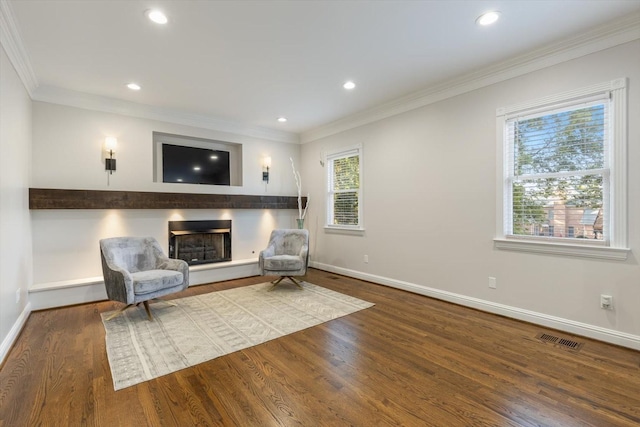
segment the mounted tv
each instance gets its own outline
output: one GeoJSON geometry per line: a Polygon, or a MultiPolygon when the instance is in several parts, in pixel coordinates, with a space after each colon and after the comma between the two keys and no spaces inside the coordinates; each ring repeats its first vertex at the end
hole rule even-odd
{"type": "Polygon", "coordinates": [[[162,143],[162,166],[163,182],[170,183],[184,183],[218,185],[231,185],[230,162],[229,152],[220,150],[216,150],[186,146],[168,144],[162,143]]]}

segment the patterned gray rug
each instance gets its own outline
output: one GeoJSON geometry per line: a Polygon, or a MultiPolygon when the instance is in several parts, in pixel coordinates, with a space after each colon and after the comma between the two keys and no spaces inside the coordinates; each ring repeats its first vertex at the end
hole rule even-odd
{"type": "Polygon", "coordinates": [[[106,347],[115,390],[121,389],[164,375],[316,325],[370,307],[374,304],[305,282],[303,291],[285,282],[269,292],[270,282],[173,300],[177,305],[173,307],[161,301],[150,306],[155,320],[150,323],[142,306],[128,309],[122,314],[108,322],[104,320],[111,312],[101,313],[106,332],[106,347]]]}

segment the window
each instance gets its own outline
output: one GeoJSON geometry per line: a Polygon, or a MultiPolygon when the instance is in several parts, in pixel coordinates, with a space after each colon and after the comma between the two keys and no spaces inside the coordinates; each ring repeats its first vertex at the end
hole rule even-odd
{"type": "Polygon", "coordinates": [[[503,209],[501,225],[496,242],[497,248],[562,253],[558,248],[549,249],[550,245],[567,245],[567,254],[597,256],[607,253],[604,257],[626,257],[626,110],[626,79],[614,81],[529,103],[498,110],[498,120],[502,132],[500,146],[504,161],[502,178],[500,183],[503,209]],[[606,248],[600,253],[596,250],[576,250],[572,253],[567,244],[606,248]],[[625,250],[611,255],[613,247],[625,250]]]}
{"type": "MultiPolygon", "coordinates": [[[[531,236],[535,225],[549,222],[546,236],[562,238],[553,234],[556,210],[562,211],[566,225],[580,225],[585,211],[601,213],[606,222],[608,211],[609,176],[610,170],[605,152],[609,144],[608,120],[609,110],[609,98],[584,103],[550,111],[544,111],[523,117],[517,116],[506,121],[506,149],[508,158],[507,187],[511,203],[508,214],[512,218],[508,235],[531,236]]],[[[594,222],[584,226],[590,228],[590,236],[604,241],[603,233],[593,234],[594,222]]]]}
{"type": "Polygon", "coordinates": [[[327,227],[332,228],[362,230],[362,210],[361,203],[362,187],[361,183],[362,169],[361,165],[362,159],[361,146],[355,147],[327,155],[328,188],[327,211],[327,227]]]}

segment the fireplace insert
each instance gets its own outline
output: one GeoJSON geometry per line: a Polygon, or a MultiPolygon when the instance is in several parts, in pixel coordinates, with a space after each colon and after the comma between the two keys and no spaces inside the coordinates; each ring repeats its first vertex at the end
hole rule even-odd
{"type": "Polygon", "coordinates": [[[169,221],[169,257],[186,261],[190,265],[195,265],[231,261],[231,220],[205,220],[201,221],[169,221]]]}

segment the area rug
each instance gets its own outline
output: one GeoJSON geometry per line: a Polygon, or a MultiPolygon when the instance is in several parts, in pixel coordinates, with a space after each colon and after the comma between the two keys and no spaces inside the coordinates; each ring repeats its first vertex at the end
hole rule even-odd
{"type": "Polygon", "coordinates": [[[148,321],[146,313],[142,306],[128,309],[112,320],[104,321],[113,312],[101,313],[106,333],[106,347],[115,390],[121,389],[295,332],[368,308],[374,304],[303,281],[304,291],[284,282],[270,292],[271,283],[265,283],[172,300],[176,307],[159,301],[150,305],[155,321],[148,321]]]}

